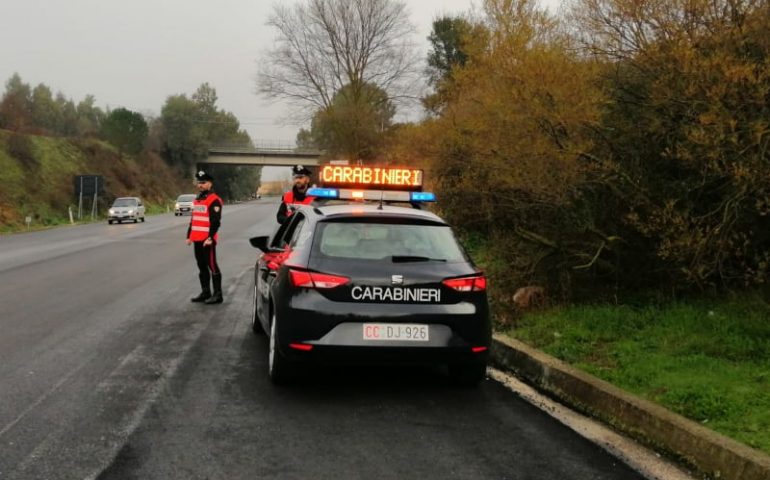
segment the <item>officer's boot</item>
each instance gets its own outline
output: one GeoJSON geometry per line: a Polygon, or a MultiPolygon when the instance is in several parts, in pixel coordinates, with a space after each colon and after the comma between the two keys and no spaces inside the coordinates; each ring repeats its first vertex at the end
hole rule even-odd
{"type": "Polygon", "coordinates": [[[211,298],[211,293],[209,289],[204,289],[198,296],[191,298],[191,302],[204,302],[211,298]]]}
{"type": "Polygon", "coordinates": [[[204,300],[206,304],[215,304],[222,303],[223,299],[221,287],[221,274],[213,274],[212,277],[214,288],[213,296],[212,294],[208,299],[204,300]]]}
{"type": "Polygon", "coordinates": [[[199,303],[200,302],[204,302],[211,297],[211,291],[209,285],[209,279],[204,277],[203,275],[199,275],[199,278],[201,285],[202,292],[198,296],[191,298],[191,302],[199,303]]]}

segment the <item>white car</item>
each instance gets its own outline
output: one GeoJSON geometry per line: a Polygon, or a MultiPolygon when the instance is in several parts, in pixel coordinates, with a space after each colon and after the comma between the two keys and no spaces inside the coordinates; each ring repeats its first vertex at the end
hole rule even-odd
{"type": "Polygon", "coordinates": [[[175,216],[180,216],[186,214],[184,213],[191,214],[192,212],[192,208],[194,199],[196,198],[196,194],[182,194],[176,200],[174,212],[175,216]]]}
{"type": "Polygon", "coordinates": [[[136,224],[140,219],[143,223],[145,220],[145,208],[141,199],[137,197],[120,197],[115,200],[108,211],[108,223],[111,224],[114,222],[121,223],[124,221],[132,221],[136,224]]]}

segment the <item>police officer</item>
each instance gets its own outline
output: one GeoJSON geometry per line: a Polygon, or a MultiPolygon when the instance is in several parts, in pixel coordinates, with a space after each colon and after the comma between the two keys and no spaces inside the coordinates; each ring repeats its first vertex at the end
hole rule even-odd
{"type": "Polygon", "coordinates": [[[284,193],[277,215],[277,221],[282,224],[293,212],[294,206],[304,204],[309,204],[316,198],[306,194],[310,183],[310,170],[301,165],[295,165],[292,169],[294,185],[291,190],[284,193]]]}
{"type": "Polygon", "coordinates": [[[218,231],[220,227],[223,203],[219,196],[211,190],[213,185],[213,178],[203,170],[196,173],[197,188],[199,192],[193,203],[191,220],[187,233],[187,245],[193,244],[195,256],[199,270],[199,278],[202,290],[199,295],[191,299],[192,302],[203,302],[207,304],[215,304],[223,302],[221,283],[221,273],[216,258],[216,246],[218,242],[218,231]],[[209,283],[210,279],[213,280],[213,295],[209,283]]]}

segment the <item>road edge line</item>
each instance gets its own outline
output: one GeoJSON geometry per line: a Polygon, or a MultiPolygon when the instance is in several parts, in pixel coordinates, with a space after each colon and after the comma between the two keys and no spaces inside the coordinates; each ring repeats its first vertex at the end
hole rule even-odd
{"type": "Polygon", "coordinates": [[[679,466],[630,438],[619,433],[598,420],[586,416],[543,394],[508,372],[489,367],[488,374],[492,379],[498,382],[524,400],[547,414],[579,435],[595,444],[649,480],[691,480],[695,478],[679,466]]]}

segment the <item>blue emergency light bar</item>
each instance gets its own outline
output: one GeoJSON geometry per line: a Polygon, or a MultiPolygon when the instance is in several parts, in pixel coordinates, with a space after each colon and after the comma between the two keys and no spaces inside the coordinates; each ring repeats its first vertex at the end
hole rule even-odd
{"type": "Polygon", "coordinates": [[[431,192],[411,192],[411,202],[435,202],[436,198],[435,194],[431,192]]]}
{"type": "Polygon", "coordinates": [[[339,192],[337,189],[329,188],[309,188],[307,194],[307,195],[312,196],[319,198],[335,199],[339,198],[339,192]]]}

